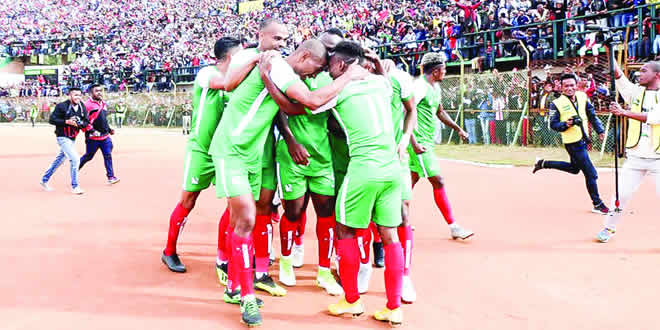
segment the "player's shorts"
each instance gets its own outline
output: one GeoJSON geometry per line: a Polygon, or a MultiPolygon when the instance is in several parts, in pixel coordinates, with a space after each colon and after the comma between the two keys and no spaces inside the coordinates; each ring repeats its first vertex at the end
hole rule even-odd
{"type": "Polygon", "coordinates": [[[329,134],[329,139],[331,147],[332,153],[333,170],[334,174],[335,186],[335,194],[337,194],[347,172],[348,165],[349,161],[349,157],[348,146],[345,139],[340,138],[336,137],[332,134],[329,134]]]}
{"type": "Polygon", "coordinates": [[[269,167],[262,168],[262,172],[261,176],[262,176],[261,188],[270,190],[275,191],[277,188],[277,178],[276,167],[274,163],[273,164],[273,165],[269,167]]]}
{"type": "Polygon", "coordinates": [[[401,160],[400,164],[401,170],[401,197],[402,201],[408,201],[412,200],[412,184],[409,164],[409,160],[407,158],[401,160]]]}
{"type": "Polygon", "coordinates": [[[434,151],[432,147],[427,147],[427,151],[421,154],[416,154],[412,148],[413,147],[409,147],[408,151],[410,158],[409,163],[411,171],[417,173],[421,177],[433,177],[439,175],[440,172],[437,160],[434,151]]]}
{"type": "Polygon", "coordinates": [[[294,200],[303,197],[307,191],[326,196],[335,196],[335,185],[333,169],[330,165],[326,168],[318,171],[309,176],[309,172],[305,171],[303,166],[294,163],[290,157],[281,157],[278,166],[278,174],[281,187],[281,199],[286,200],[294,200]]]}
{"type": "Polygon", "coordinates": [[[223,198],[235,197],[248,194],[252,194],[255,200],[259,199],[262,182],[262,174],[261,169],[253,172],[249,171],[244,161],[236,157],[227,156],[223,158],[213,157],[213,163],[215,167],[216,177],[216,198],[223,198]]]}
{"type": "Polygon", "coordinates": [[[211,156],[203,152],[190,149],[187,149],[185,155],[183,183],[183,190],[190,192],[199,192],[209,187],[213,183],[215,183],[215,169],[211,156]]]}
{"type": "Polygon", "coordinates": [[[336,209],[336,218],[338,222],[351,228],[355,228],[366,229],[371,221],[380,226],[387,227],[397,227],[402,223],[401,212],[401,181],[399,178],[389,181],[373,181],[365,179],[358,175],[352,176],[349,172],[342,184],[337,198],[336,209]]]}

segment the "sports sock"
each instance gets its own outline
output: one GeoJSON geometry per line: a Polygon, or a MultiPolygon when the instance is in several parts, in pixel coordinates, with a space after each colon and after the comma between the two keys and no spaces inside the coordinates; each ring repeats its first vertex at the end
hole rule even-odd
{"type": "Polygon", "coordinates": [[[253,273],[252,262],[254,255],[253,241],[251,236],[244,238],[239,236],[233,232],[231,237],[232,243],[232,263],[234,264],[235,270],[241,289],[241,296],[243,297],[249,294],[254,294],[253,281],[253,273]]]}
{"type": "Polygon", "coordinates": [[[176,253],[176,247],[179,235],[180,235],[187,221],[187,216],[191,210],[185,208],[181,203],[178,203],[171,215],[168,233],[168,238],[166,247],[163,252],[166,256],[170,256],[176,253]]]}
{"type": "Polygon", "coordinates": [[[297,221],[296,234],[294,237],[294,243],[299,246],[303,244],[303,241],[305,232],[307,217],[306,212],[302,213],[300,219],[297,221]]]}
{"type": "Polygon", "coordinates": [[[219,222],[218,229],[218,237],[217,256],[217,260],[219,264],[226,263],[228,260],[228,256],[229,252],[226,248],[226,243],[229,225],[230,225],[230,217],[229,208],[226,208],[219,222]]]}
{"type": "Polygon", "coordinates": [[[340,279],[345,292],[345,298],[347,302],[352,303],[356,302],[360,297],[357,286],[357,282],[359,267],[359,250],[357,245],[357,241],[354,237],[350,239],[342,239],[337,241],[337,252],[339,256],[340,272],[340,279]]]}
{"type": "Polygon", "coordinates": [[[231,291],[235,291],[236,289],[240,287],[240,282],[238,276],[236,265],[240,264],[240,259],[235,263],[233,259],[232,242],[233,229],[229,225],[227,232],[228,232],[226,241],[225,242],[225,251],[227,251],[227,255],[229,259],[228,264],[228,274],[227,285],[231,291]]]}
{"type": "Polygon", "coordinates": [[[393,310],[401,306],[401,296],[403,276],[403,252],[400,242],[389,244],[384,246],[385,254],[385,269],[384,273],[385,285],[387,300],[387,308],[393,310]]]}
{"type": "Polygon", "coordinates": [[[358,254],[361,264],[368,264],[370,261],[371,242],[372,236],[371,232],[368,228],[366,229],[355,229],[356,239],[358,245],[358,249],[359,254],[358,254]]]}
{"type": "Polygon", "coordinates": [[[270,215],[265,216],[257,215],[253,232],[254,252],[256,259],[256,272],[268,272],[269,260],[269,248],[270,242],[269,235],[272,235],[272,231],[269,227],[271,224],[271,219],[270,215]]]}
{"type": "Polygon", "coordinates": [[[320,267],[329,268],[330,266],[330,261],[335,235],[335,229],[336,223],[334,214],[333,216],[327,217],[318,217],[316,227],[316,233],[318,241],[319,265],[320,267]]]}
{"type": "Polygon", "coordinates": [[[290,256],[293,245],[295,233],[297,229],[297,223],[289,221],[289,220],[284,214],[280,221],[280,233],[281,255],[284,256],[290,256]]]}
{"type": "Polygon", "coordinates": [[[440,210],[447,223],[451,225],[454,221],[453,215],[452,213],[450,204],[444,188],[434,189],[433,192],[435,201],[437,206],[440,210]]]}
{"type": "Polygon", "coordinates": [[[403,249],[404,261],[404,275],[407,276],[410,274],[411,262],[412,253],[413,245],[413,234],[412,229],[410,225],[406,226],[401,226],[397,228],[399,239],[401,243],[403,249]]]}
{"type": "Polygon", "coordinates": [[[378,232],[377,226],[374,222],[370,222],[369,226],[369,230],[370,230],[373,236],[373,242],[378,243],[382,242],[380,236],[378,232]]]}

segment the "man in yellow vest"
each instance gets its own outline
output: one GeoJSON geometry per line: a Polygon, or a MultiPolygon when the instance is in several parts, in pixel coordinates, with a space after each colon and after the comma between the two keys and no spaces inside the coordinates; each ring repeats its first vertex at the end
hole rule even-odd
{"type": "Polygon", "coordinates": [[[586,146],[591,143],[588,132],[588,122],[590,122],[602,140],[604,136],[604,129],[600,120],[596,117],[595,110],[585,93],[577,91],[577,77],[571,73],[562,74],[560,79],[562,90],[562,94],[550,104],[550,111],[552,115],[550,125],[553,130],[561,133],[562,141],[570,157],[570,162],[537,160],[533,170],[533,174],[542,169],[555,169],[577,175],[582,170],[586,180],[586,185],[593,204],[592,212],[600,214],[608,214],[609,210],[599,197],[597,182],[598,177],[596,169],[590,159],[586,146]]]}
{"type": "MultiPolygon", "coordinates": [[[[613,102],[610,107],[610,111],[617,116],[622,116],[628,119],[628,125],[626,141],[626,152],[627,158],[619,173],[619,182],[621,209],[625,208],[633,193],[637,190],[645,175],[650,174],[654,176],[656,185],[656,193],[660,198],[660,62],[655,61],[645,64],[640,70],[639,85],[632,84],[623,74],[620,68],[616,67],[616,87],[626,104],[630,105],[631,111],[624,110],[618,103],[613,102]]],[[[615,233],[617,225],[623,214],[619,212],[615,212],[605,217],[604,228],[597,236],[597,240],[603,243],[607,242],[615,233]]]]}

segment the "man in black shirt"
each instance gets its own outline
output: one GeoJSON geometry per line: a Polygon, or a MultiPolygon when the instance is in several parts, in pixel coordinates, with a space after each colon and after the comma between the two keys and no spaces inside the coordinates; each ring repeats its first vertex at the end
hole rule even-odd
{"type": "Polygon", "coordinates": [[[49,123],[56,126],[55,133],[60,150],[56,158],[42,177],[40,184],[44,190],[49,191],[54,190],[47,184],[50,178],[66,158],[70,159],[71,167],[72,192],[77,195],[85,193],[83,189],[78,186],[79,155],[75,149],[75,139],[80,130],[87,131],[92,128],[89,124],[87,112],[85,106],[81,103],[82,95],[80,88],[71,88],[69,91],[69,100],[60,103],[56,106],[49,119],[49,123]]]}

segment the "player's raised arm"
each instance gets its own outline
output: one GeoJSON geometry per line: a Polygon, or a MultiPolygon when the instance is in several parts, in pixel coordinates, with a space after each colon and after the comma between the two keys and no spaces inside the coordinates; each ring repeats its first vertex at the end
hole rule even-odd
{"type": "Polygon", "coordinates": [[[317,109],[327,103],[339,94],[350,81],[362,79],[370,73],[356,64],[352,64],[348,71],[333,81],[333,83],[314,91],[310,91],[302,81],[294,83],[286,91],[287,96],[301,103],[312,111],[317,109]]]}
{"type": "Polygon", "coordinates": [[[229,70],[227,74],[223,80],[220,84],[220,78],[216,79],[216,88],[212,87],[215,85],[210,85],[210,88],[217,89],[223,89],[229,92],[233,91],[245,78],[252,70],[258,62],[260,58],[259,54],[252,56],[243,63],[229,70]]]}

